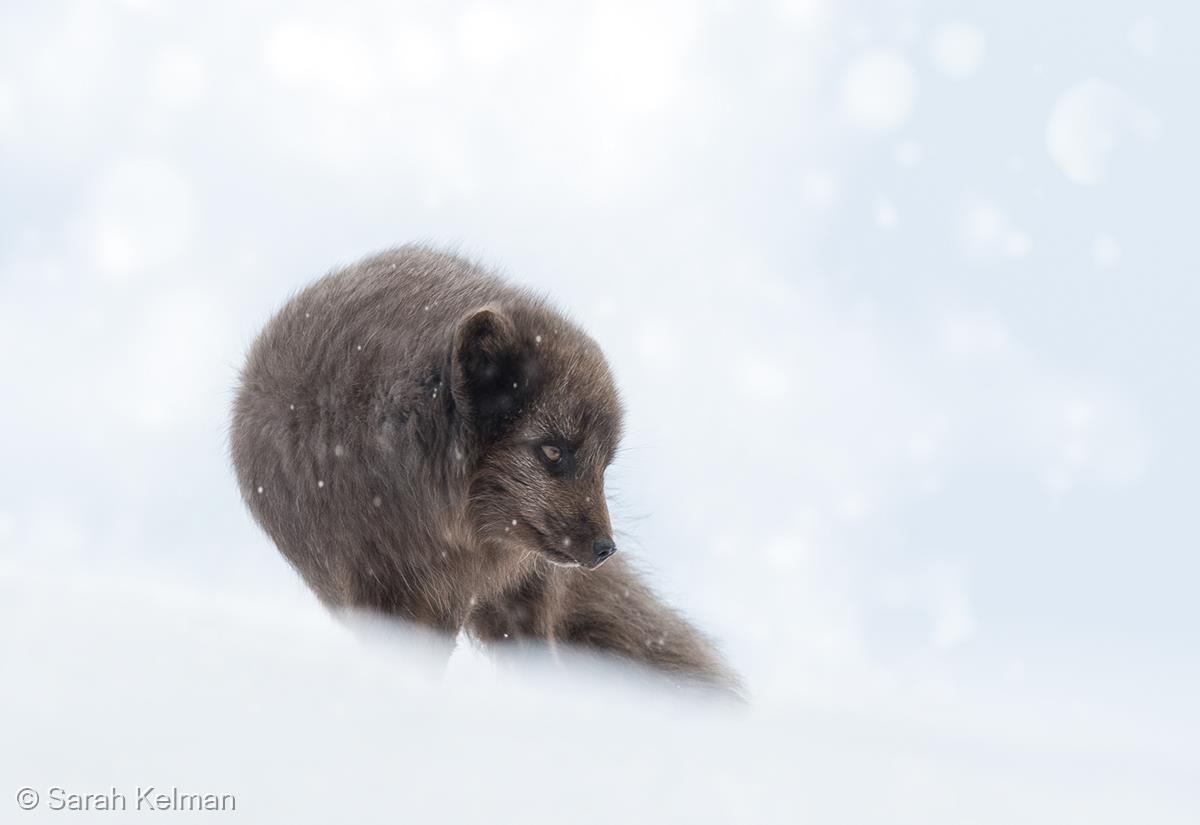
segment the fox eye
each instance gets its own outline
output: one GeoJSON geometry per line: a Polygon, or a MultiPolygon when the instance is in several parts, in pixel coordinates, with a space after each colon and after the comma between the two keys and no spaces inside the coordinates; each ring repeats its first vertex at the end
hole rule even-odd
{"type": "Polygon", "coordinates": [[[547,445],[542,445],[541,450],[548,461],[552,463],[558,463],[562,457],[562,452],[560,448],[554,445],[546,444],[547,445]]]}

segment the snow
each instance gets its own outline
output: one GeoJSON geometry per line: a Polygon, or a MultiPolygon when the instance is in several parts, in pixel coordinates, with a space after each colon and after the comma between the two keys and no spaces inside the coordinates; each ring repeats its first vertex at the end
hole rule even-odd
{"type": "Polygon", "coordinates": [[[767,353],[751,351],[742,354],[743,366],[737,383],[745,395],[762,403],[776,405],[788,398],[790,394],[790,375],[786,365],[777,362],[767,353]]]}
{"type": "Polygon", "coordinates": [[[208,73],[203,61],[193,50],[183,46],[169,46],[160,50],[154,58],[149,77],[150,92],[155,101],[166,107],[182,109],[193,105],[203,98],[208,88],[208,73]]]}
{"type": "MultiPolygon", "coordinates": [[[[1095,822],[1119,822],[1139,811],[1137,792],[1154,793],[1160,784],[1146,764],[1117,758],[1134,732],[1110,727],[1100,736],[1087,734],[1088,715],[1008,707],[1002,716],[966,729],[952,712],[915,719],[820,709],[801,700],[738,711],[689,701],[581,661],[577,677],[537,657],[501,671],[468,648],[456,654],[442,674],[419,664],[427,656],[420,639],[378,628],[334,626],[318,608],[295,601],[209,600],[147,580],[120,581],[121,602],[114,602],[83,580],[0,579],[3,610],[37,615],[37,634],[25,644],[54,639],[39,655],[39,670],[56,684],[53,707],[44,701],[43,682],[20,669],[0,684],[0,716],[10,737],[72,743],[72,759],[64,766],[61,748],[4,749],[0,769],[21,785],[91,791],[152,781],[236,795],[240,818],[280,817],[290,822],[386,822],[400,811],[414,820],[512,822],[646,820],[790,822],[811,818],[848,822],[881,820],[1002,822],[1017,818],[1052,821],[1067,810],[1095,822]],[[90,615],[88,640],[71,633],[73,617],[38,605],[52,589],[90,615]],[[1074,747],[1053,743],[1082,734],[1093,751],[1081,766],[1074,747]],[[1099,776],[1117,782],[1114,794],[1087,793],[1099,776]],[[300,770],[313,781],[295,782],[300,770]]],[[[1180,795],[1158,795],[1160,821],[1168,821],[1180,795]]],[[[953,694],[943,693],[942,704],[959,705],[953,694]]]]}
{"type": "Polygon", "coordinates": [[[97,268],[109,280],[121,282],[172,262],[186,250],[193,231],[196,209],[191,185],[182,172],[169,161],[158,157],[137,157],[121,160],[102,172],[96,185],[90,230],[93,255],[97,268]]]}
{"type": "Polygon", "coordinates": [[[390,75],[413,87],[429,88],[445,74],[447,60],[446,45],[433,29],[418,24],[405,26],[397,31],[392,38],[392,70],[390,75]]]}
{"type": "Polygon", "coordinates": [[[976,199],[969,204],[962,218],[962,234],[967,249],[975,256],[1001,255],[1012,258],[1021,258],[1029,254],[1033,243],[1027,233],[1014,225],[1004,210],[987,201],[976,199]]]}
{"type": "Polygon", "coordinates": [[[910,140],[906,140],[897,147],[896,154],[897,161],[902,167],[911,169],[921,162],[922,151],[920,146],[916,141],[910,140]]]}
{"type": "MultiPolygon", "coordinates": [[[[119,6],[74,1],[6,6],[0,14],[0,362],[5,382],[0,493],[0,723],[0,771],[18,786],[165,781],[231,787],[247,821],[610,821],[1195,822],[1198,798],[1188,767],[1200,689],[1192,516],[1200,390],[1193,381],[1200,249],[1191,230],[1199,54],[1174,35],[1200,26],[1200,6],[1098,11],[1090,5],[864,4],[779,0],[752,11],[734,3],[422,4],[119,6]],[[324,613],[246,511],[228,466],[228,407],[248,345],[285,299],[340,263],[409,239],[452,246],[563,306],[607,353],[626,411],[624,441],[605,483],[618,543],[669,600],[721,643],[754,697],[741,713],[697,704],[620,670],[567,661],[489,659],[466,639],[439,665],[422,634],[343,625],[324,613]]],[[[316,410],[308,389],[278,396],[291,413],[316,410]]]]}
{"type": "Polygon", "coordinates": [[[1107,233],[1100,233],[1094,238],[1091,249],[1092,258],[1098,268],[1109,269],[1117,266],[1121,257],[1121,251],[1118,241],[1107,233]]]}
{"type": "Polygon", "coordinates": [[[933,62],[941,72],[952,79],[959,80],[969,78],[977,72],[982,61],[985,47],[985,39],[983,33],[976,27],[970,24],[961,22],[954,22],[941,25],[934,31],[931,50],[933,62]]]}
{"type": "Polygon", "coordinates": [[[639,353],[644,363],[662,371],[671,370],[679,360],[681,345],[677,332],[672,325],[659,319],[645,322],[638,334],[637,340],[639,353]]]}
{"type": "Polygon", "coordinates": [[[856,56],[846,71],[841,86],[842,110],[854,125],[870,130],[892,130],[903,124],[910,116],[916,97],[916,76],[908,60],[900,53],[888,50],[870,50],[856,56]]]}
{"type": "Polygon", "coordinates": [[[1144,143],[1152,142],[1157,138],[1160,128],[1156,117],[1118,87],[1108,82],[1093,78],[1071,87],[1059,97],[1053,108],[1046,129],[1046,144],[1052,158],[1066,176],[1075,183],[1090,185],[1101,183],[1110,173],[1115,157],[1132,139],[1144,143]]]}
{"type": "Polygon", "coordinates": [[[347,27],[332,27],[296,19],[276,26],[267,36],[262,48],[262,60],[274,76],[288,86],[308,89],[337,98],[353,101],[366,100],[376,91],[375,69],[359,34],[347,27]]]}
{"type": "Polygon", "coordinates": [[[526,45],[527,36],[522,24],[515,19],[515,15],[494,7],[482,4],[474,4],[465,9],[458,19],[457,42],[459,54],[469,62],[494,69],[521,51],[526,45]]]}
{"type": "Polygon", "coordinates": [[[695,4],[673,0],[651,0],[644,2],[619,1],[596,4],[587,16],[583,47],[580,57],[583,88],[590,99],[604,106],[609,115],[633,123],[649,114],[671,106],[684,94],[685,71],[697,40],[699,9],[695,4]]]}
{"type": "Polygon", "coordinates": [[[804,32],[811,32],[822,31],[827,28],[831,21],[832,11],[829,0],[776,0],[774,6],[779,15],[790,25],[804,32]]]}
{"type": "Polygon", "coordinates": [[[17,113],[19,110],[16,95],[10,84],[6,82],[4,78],[0,77],[0,139],[1,139],[16,131],[18,123],[17,113]]]}
{"type": "Polygon", "coordinates": [[[874,219],[876,224],[881,230],[888,231],[894,230],[898,223],[898,217],[896,208],[890,199],[882,195],[877,195],[874,202],[873,211],[874,219]]]}
{"type": "Polygon", "coordinates": [[[1159,36],[1159,27],[1156,19],[1148,16],[1143,16],[1134,21],[1129,30],[1128,37],[1130,46],[1138,56],[1147,59],[1155,58],[1158,50],[1159,36]]]}
{"type": "Polygon", "coordinates": [[[210,398],[225,391],[227,374],[221,364],[215,363],[211,355],[228,346],[231,324],[226,308],[208,291],[195,287],[163,289],[141,302],[142,317],[132,320],[120,338],[123,347],[96,369],[102,383],[92,396],[93,403],[105,404],[108,415],[115,415],[132,423],[143,432],[163,432],[195,422],[205,415],[210,398]]]}
{"type": "Polygon", "coordinates": [[[830,170],[810,170],[804,174],[801,183],[801,196],[806,205],[821,211],[827,210],[835,204],[838,191],[838,182],[836,176],[830,170]]]}
{"type": "Polygon", "coordinates": [[[1020,258],[1026,256],[1029,252],[1031,248],[1031,242],[1029,236],[1022,231],[1016,230],[1009,233],[1006,237],[1004,243],[1004,251],[1009,257],[1020,258]]]}

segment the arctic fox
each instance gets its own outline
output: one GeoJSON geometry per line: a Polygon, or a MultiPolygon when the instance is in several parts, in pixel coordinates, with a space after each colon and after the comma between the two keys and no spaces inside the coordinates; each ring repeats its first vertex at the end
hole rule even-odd
{"type": "Polygon", "coordinates": [[[622,411],[610,370],[596,342],[539,298],[457,256],[408,245],[377,255],[322,278],[288,302],[267,325],[250,349],[234,403],[230,450],[242,493],[254,517],[321,600],[331,607],[372,611],[423,625],[451,640],[462,629],[485,643],[501,645],[529,641],[579,646],[614,654],[666,673],[671,679],[738,694],[738,682],[705,637],[655,596],[617,552],[605,497],[604,475],[620,440],[622,411]]]}

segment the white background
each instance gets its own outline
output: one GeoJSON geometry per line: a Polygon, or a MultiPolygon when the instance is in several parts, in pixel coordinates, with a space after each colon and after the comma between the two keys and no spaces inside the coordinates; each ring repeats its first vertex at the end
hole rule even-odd
{"type": "Polygon", "coordinates": [[[10,795],[23,785],[91,792],[150,783],[235,793],[249,821],[647,820],[1045,822],[1196,822],[1197,628],[1198,315],[1196,13],[1191,3],[661,2],[572,3],[9,3],[0,14],[0,375],[5,385],[0,485],[1,809],[20,816],[10,795]],[[432,685],[403,657],[354,640],[329,621],[242,509],[225,454],[227,409],[241,356],[263,322],[294,291],[335,266],[412,239],[452,246],[554,296],[608,352],[628,407],[628,439],[609,484],[621,547],[651,569],[666,596],[721,640],[755,697],[744,716],[683,708],[606,680],[499,672],[467,644],[432,685]]]}

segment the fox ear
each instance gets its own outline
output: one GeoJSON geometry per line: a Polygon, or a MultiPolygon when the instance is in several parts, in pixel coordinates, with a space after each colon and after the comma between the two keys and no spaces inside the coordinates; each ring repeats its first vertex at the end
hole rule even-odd
{"type": "Polygon", "coordinates": [[[454,340],[452,392],[464,418],[484,441],[493,441],[503,435],[521,413],[532,389],[534,370],[531,354],[524,351],[512,321],[501,308],[489,306],[470,311],[458,324],[454,340]]]}

